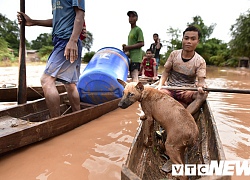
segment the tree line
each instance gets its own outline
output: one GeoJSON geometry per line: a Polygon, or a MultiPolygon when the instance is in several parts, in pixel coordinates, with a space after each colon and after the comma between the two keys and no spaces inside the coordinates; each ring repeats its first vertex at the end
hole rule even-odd
{"type": "MultiPolygon", "coordinates": [[[[244,57],[250,58],[250,10],[246,11],[248,12],[243,13],[236,19],[236,23],[232,25],[230,29],[231,35],[231,40],[228,42],[223,42],[222,40],[215,38],[210,38],[217,24],[212,24],[208,26],[206,25],[200,16],[193,17],[193,22],[187,23],[187,25],[193,25],[197,27],[201,32],[202,36],[199,44],[195,50],[206,60],[207,65],[226,66],[234,67],[238,66],[239,59],[244,57]]],[[[168,37],[169,35],[169,40],[162,41],[167,47],[168,51],[161,56],[161,64],[164,64],[169,55],[171,51],[182,48],[182,43],[181,41],[182,35],[180,30],[170,27],[167,31],[168,37]]]]}
{"type": "MultiPolygon", "coordinates": [[[[193,25],[200,29],[202,36],[196,50],[206,61],[208,65],[225,66],[237,67],[239,58],[245,57],[250,58],[250,9],[247,12],[240,14],[238,18],[236,19],[236,23],[232,25],[230,29],[231,35],[231,40],[228,42],[223,42],[222,40],[215,38],[210,38],[213,32],[216,27],[216,24],[206,25],[203,20],[200,16],[194,16],[192,22],[187,23],[187,25],[193,25]]],[[[20,39],[19,38],[19,27],[16,21],[12,21],[7,18],[0,13],[0,61],[6,59],[10,59],[12,60],[17,59],[19,46],[20,39]]],[[[52,41],[52,37],[51,33],[41,33],[36,39],[29,42],[26,39],[26,49],[32,49],[38,51],[41,59],[45,61],[47,60],[48,56],[53,48],[52,41]]],[[[167,33],[168,39],[163,41],[163,45],[167,46],[167,52],[161,55],[161,64],[164,64],[169,55],[171,51],[182,48],[181,40],[182,36],[181,31],[177,28],[171,27],[167,29],[167,33]]],[[[82,43],[84,48],[88,51],[83,58],[85,62],[89,62],[89,61],[96,52],[89,52],[93,43],[94,38],[91,32],[87,31],[88,36],[82,43]]]]}
{"type": "MultiPolygon", "coordinates": [[[[19,31],[19,26],[16,20],[14,21],[9,20],[9,19],[0,13],[0,61],[6,60],[7,59],[12,61],[16,61],[18,56],[20,40],[19,31]]],[[[41,33],[36,39],[29,42],[26,39],[25,45],[26,43],[26,49],[29,50],[37,50],[42,61],[46,61],[53,48],[52,39],[52,33],[41,33]]],[[[83,48],[87,50],[89,52],[93,43],[93,36],[91,32],[87,31],[87,38],[82,41],[83,48]]]]}

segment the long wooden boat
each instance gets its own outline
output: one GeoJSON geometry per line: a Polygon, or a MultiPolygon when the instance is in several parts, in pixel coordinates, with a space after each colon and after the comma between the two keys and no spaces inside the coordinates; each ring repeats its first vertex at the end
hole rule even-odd
{"type": "Polygon", "coordinates": [[[72,112],[67,97],[67,93],[61,93],[60,96],[60,106],[62,116],[50,119],[49,116],[49,112],[46,105],[45,98],[41,99],[21,105],[16,106],[2,111],[0,111],[0,154],[2,154],[16,149],[48,138],[53,137],[71,130],[82,125],[107,113],[117,108],[119,103],[120,99],[116,99],[100,104],[96,105],[84,103],[81,103],[81,110],[76,112],[72,112]]]}
{"type": "MultiPolygon", "coordinates": [[[[11,85],[6,85],[6,87],[4,87],[4,84],[1,88],[0,86],[0,102],[12,102],[17,101],[17,88],[15,84],[9,84],[11,85]]],[[[28,86],[27,89],[27,101],[32,101],[44,97],[44,93],[42,87],[40,86],[28,86]]],[[[156,80],[152,80],[152,78],[141,78],[138,80],[144,84],[151,84],[156,82],[156,80]]],[[[59,93],[67,92],[63,84],[57,84],[56,87],[59,93]]],[[[131,78],[128,78],[128,81],[131,81],[131,78]]]]}
{"type": "MultiPolygon", "coordinates": [[[[10,102],[17,101],[17,87],[1,87],[0,90],[0,102],[10,102]]],[[[41,98],[45,97],[44,96],[43,90],[41,86],[28,86],[27,89],[27,101],[32,101],[41,98]]],[[[57,84],[56,86],[59,93],[61,93],[66,92],[65,88],[63,84],[57,84]]]]}
{"type": "MultiPolygon", "coordinates": [[[[142,121],[131,146],[126,162],[122,165],[121,178],[123,180],[137,180],[141,179],[146,180],[175,179],[175,177],[172,177],[171,173],[167,173],[162,170],[162,166],[167,160],[161,156],[164,151],[164,143],[162,139],[157,136],[157,132],[153,137],[153,144],[151,148],[147,148],[143,145],[146,130],[145,128],[147,125],[147,121],[142,121]]],[[[225,156],[214,118],[213,117],[207,100],[203,105],[199,112],[194,115],[195,119],[199,129],[199,145],[193,148],[188,149],[185,159],[187,164],[209,164],[211,160],[225,160],[225,156]]],[[[227,180],[232,178],[227,176],[221,176],[214,179],[220,179],[227,180]]],[[[159,131],[159,126],[155,122],[154,129],[154,133],[159,131]]],[[[197,179],[202,177],[196,176],[190,176],[190,179],[197,179]]],[[[205,176],[201,178],[207,178],[205,176]]]]}

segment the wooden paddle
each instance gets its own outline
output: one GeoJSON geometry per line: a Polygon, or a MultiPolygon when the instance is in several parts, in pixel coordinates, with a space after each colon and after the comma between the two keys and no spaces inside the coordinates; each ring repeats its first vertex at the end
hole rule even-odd
{"type": "MultiPolygon", "coordinates": [[[[215,92],[233,93],[249,94],[250,94],[250,90],[248,89],[228,89],[212,88],[203,88],[204,91],[215,92]]],[[[184,90],[193,91],[197,91],[197,88],[193,87],[180,87],[166,86],[162,86],[163,89],[174,90],[184,90]]],[[[156,87],[156,85],[148,85],[151,87],[156,87]]]]}
{"type": "MultiPolygon", "coordinates": [[[[27,90],[26,73],[26,59],[25,42],[25,20],[23,16],[22,18],[22,22],[20,26],[20,37],[19,54],[19,75],[17,96],[17,100],[18,104],[23,104],[27,102],[27,90]]],[[[25,12],[25,0],[20,0],[20,12],[26,13],[25,12]]]]}

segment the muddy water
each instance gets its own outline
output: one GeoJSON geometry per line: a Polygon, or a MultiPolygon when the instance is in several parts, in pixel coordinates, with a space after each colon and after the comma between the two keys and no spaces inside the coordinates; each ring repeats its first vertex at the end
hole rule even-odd
{"type": "MultiPolygon", "coordinates": [[[[225,153],[227,159],[232,160],[248,160],[250,163],[250,102],[250,94],[243,94],[221,93],[211,92],[208,97],[209,103],[211,107],[213,114],[215,118],[220,137],[222,142],[225,153]]],[[[220,88],[225,88],[230,89],[234,88],[241,89],[250,89],[250,69],[243,69],[239,68],[235,69],[227,68],[214,68],[208,68],[208,73],[207,82],[209,87],[220,88]]],[[[250,177],[244,176],[233,176],[232,180],[245,180],[250,179],[250,177]]]]}
{"type": "MultiPolygon", "coordinates": [[[[224,146],[224,150],[228,159],[250,159],[250,102],[250,94],[243,94],[221,93],[211,92],[208,97],[209,102],[214,115],[222,142],[224,146]]],[[[250,89],[250,69],[239,69],[213,68],[209,68],[207,82],[209,87],[220,88],[225,88],[230,89],[234,88],[243,89],[250,89]]]]}
{"type": "MultiPolygon", "coordinates": [[[[0,157],[0,169],[1,179],[16,180],[31,180],[35,179],[42,180],[57,180],[80,179],[84,180],[109,179],[120,179],[120,171],[122,163],[124,163],[131,143],[135,134],[139,122],[138,117],[141,112],[138,104],[135,104],[126,110],[118,109],[74,130],[54,138],[26,147],[4,156],[0,157]]],[[[210,92],[208,98],[216,122],[227,159],[236,160],[250,159],[250,121],[249,117],[250,109],[250,94],[237,94],[210,92]]],[[[230,88],[250,89],[250,73],[249,69],[238,69],[224,68],[208,67],[207,83],[209,87],[220,88],[230,88]]],[[[0,85],[6,83],[17,83],[17,76],[18,69],[13,68],[0,68],[0,85]]],[[[27,85],[39,85],[39,77],[43,70],[43,66],[31,67],[27,66],[27,85]]],[[[249,177],[235,177],[232,179],[249,179],[249,177]]],[[[1,104],[0,108],[5,107],[1,104]]]]}
{"type": "Polygon", "coordinates": [[[72,131],[59,136],[17,151],[0,158],[0,169],[1,179],[16,180],[16,179],[23,180],[76,180],[88,180],[106,179],[113,180],[120,179],[120,171],[122,163],[125,161],[129,148],[138,125],[138,114],[136,114],[141,112],[138,108],[138,104],[134,104],[130,109],[114,111],[72,131]]]}

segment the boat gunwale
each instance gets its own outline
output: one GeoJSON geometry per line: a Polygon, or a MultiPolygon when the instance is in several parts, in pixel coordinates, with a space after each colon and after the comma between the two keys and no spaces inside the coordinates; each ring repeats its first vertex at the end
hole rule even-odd
{"type": "MultiPolygon", "coordinates": [[[[216,123],[215,119],[212,113],[210,113],[210,121],[213,128],[212,132],[213,132],[215,136],[217,149],[219,150],[219,154],[218,155],[220,160],[226,160],[226,158],[224,150],[221,139],[220,138],[218,129],[216,123]]],[[[204,107],[205,106],[207,106],[208,110],[208,112],[212,112],[212,110],[210,106],[208,101],[206,99],[204,107]]]]}
{"type": "MultiPolygon", "coordinates": [[[[16,87],[8,87],[4,88],[0,87],[0,102],[13,102],[17,101],[17,94],[18,88],[16,87]],[[8,96],[5,95],[8,94],[8,96]],[[11,97],[9,96],[10,94],[11,96],[11,97]]],[[[43,86],[27,86],[27,101],[35,101],[33,100],[44,98],[44,93],[42,87],[43,86]]],[[[56,84],[56,87],[59,93],[63,93],[66,92],[65,86],[64,85],[60,83],[61,84],[56,84]]]]}

